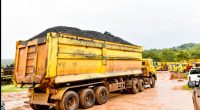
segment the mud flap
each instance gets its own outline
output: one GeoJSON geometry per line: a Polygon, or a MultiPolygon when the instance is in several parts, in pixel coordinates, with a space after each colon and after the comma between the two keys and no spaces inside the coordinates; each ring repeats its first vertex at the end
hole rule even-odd
{"type": "Polygon", "coordinates": [[[31,98],[31,99],[30,103],[34,104],[45,105],[49,102],[48,101],[49,94],[45,93],[34,93],[31,98]]]}

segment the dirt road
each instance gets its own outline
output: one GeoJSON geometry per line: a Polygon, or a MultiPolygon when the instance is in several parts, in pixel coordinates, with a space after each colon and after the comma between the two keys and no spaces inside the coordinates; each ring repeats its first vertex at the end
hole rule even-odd
{"type": "MultiPolygon", "coordinates": [[[[182,89],[182,85],[186,84],[187,82],[186,80],[179,82],[176,80],[169,80],[169,73],[165,72],[160,72],[158,75],[158,79],[156,83],[156,87],[152,89],[153,88],[148,88],[143,92],[136,94],[128,94],[114,93],[110,94],[110,98],[108,102],[106,104],[102,105],[96,105],[88,110],[193,110],[192,95],[192,91],[190,91],[182,89]]],[[[30,109],[29,105],[22,103],[26,100],[29,100],[26,98],[22,98],[26,96],[26,92],[22,92],[24,93],[3,93],[2,95],[5,102],[5,106],[6,110],[32,110],[30,109]]]]}

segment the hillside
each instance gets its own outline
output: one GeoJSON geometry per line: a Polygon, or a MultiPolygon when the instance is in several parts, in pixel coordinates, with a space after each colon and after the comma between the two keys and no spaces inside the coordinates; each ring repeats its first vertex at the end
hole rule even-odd
{"type": "Polygon", "coordinates": [[[193,49],[199,47],[200,46],[200,42],[199,44],[191,43],[187,43],[183,44],[179,46],[171,48],[169,48],[175,51],[186,50],[188,50],[193,49]]]}
{"type": "Polygon", "coordinates": [[[1,65],[6,66],[6,65],[10,65],[10,64],[14,63],[14,59],[1,59],[1,65]]]}
{"type": "Polygon", "coordinates": [[[182,61],[190,59],[200,59],[200,43],[187,43],[176,47],[161,49],[156,49],[144,50],[143,54],[143,58],[151,58],[155,60],[156,61],[182,61]]]}

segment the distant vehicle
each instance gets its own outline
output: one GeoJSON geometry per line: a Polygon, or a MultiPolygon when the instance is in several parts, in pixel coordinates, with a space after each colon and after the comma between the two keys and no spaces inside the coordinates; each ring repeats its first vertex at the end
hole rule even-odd
{"type": "Polygon", "coordinates": [[[191,59],[193,60],[189,60],[187,63],[186,70],[188,71],[195,65],[193,64],[200,63],[200,59],[191,59]]]}
{"type": "Polygon", "coordinates": [[[194,106],[194,110],[200,110],[200,81],[199,79],[199,84],[198,85],[194,85],[196,84],[191,82],[189,83],[188,83],[190,87],[196,87],[194,89],[192,98],[194,106]]]}
{"type": "Polygon", "coordinates": [[[192,84],[197,85],[199,85],[200,75],[200,68],[192,68],[189,72],[188,76],[189,82],[188,80],[188,85],[190,88],[190,84],[194,83],[192,84]]]}
{"type": "Polygon", "coordinates": [[[167,71],[168,69],[168,64],[167,63],[169,62],[157,62],[156,65],[156,70],[159,71],[167,71]]]}
{"type": "Polygon", "coordinates": [[[11,84],[12,83],[12,79],[13,73],[12,75],[14,68],[14,64],[10,64],[12,65],[7,65],[5,68],[1,69],[1,84],[4,85],[11,84]]]}

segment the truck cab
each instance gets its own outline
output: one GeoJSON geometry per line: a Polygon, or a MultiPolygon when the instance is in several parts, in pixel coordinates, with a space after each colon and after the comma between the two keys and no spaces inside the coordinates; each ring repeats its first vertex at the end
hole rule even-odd
{"type": "Polygon", "coordinates": [[[156,62],[156,63],[155,67],[156,71],[160,71],[161,69],[161,62],[156,62]]]}
{"type": "Polygon", "coordinates": [[[157,72],[153,64],[153,60],[151,59],[143,59],[142,62],[142,67],[143,73],[145,77],[152,77],[156,80],[157,79],[156,72],[157,72]]]}

